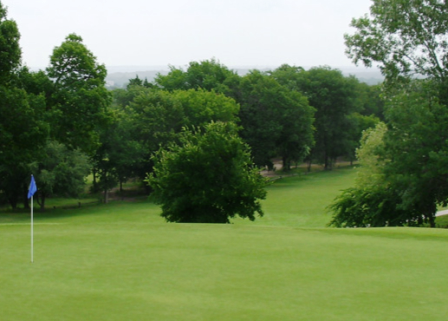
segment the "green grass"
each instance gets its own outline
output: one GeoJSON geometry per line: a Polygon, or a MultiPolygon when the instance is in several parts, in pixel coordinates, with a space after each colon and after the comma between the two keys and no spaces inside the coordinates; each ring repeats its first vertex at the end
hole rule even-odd
{"type": "Polygon", "coordinates": [[[131,203],[121,202],[70,210],[53,210],[35,214],[35,262],[30,264],[29,227],[29,213],[0,213],[0,321],[19,320],[304,320],[445,320],[448,313],[446,267],[448,263],[448,230],[419,228],[346,229],[324,228],[330,216],[322,211],[337,193],[353,181],[353,171],[342,170],[329,173],[319,173],[281,180],[269,187],[267,199],[264,203],[266,216],[254,222],[239,220],[227,225],[165,223],[161,217],[159,207],[147,201],[131,203]]]}
{"type": "Polygon", "coordinates": [[[263,203],[263,208],[265,212],[265,216],[255,221],[255,224],[268,225],[278,225],[300,227],[325,227],[331,219],[331,214],[325,209],[342,190],[352,186],[357,171],[351,168],[341,169],[342,170],[323,172],[318,172],[286,178],[278,180],[272,185],[268,187],[267,199],[263,203]]]}
{"type": "Polygon", "coordinates": [[[440,228],[448,228],[448,215],[442,215],[444,216],[437,217],[436,220],[436,226],[440,228]]]}

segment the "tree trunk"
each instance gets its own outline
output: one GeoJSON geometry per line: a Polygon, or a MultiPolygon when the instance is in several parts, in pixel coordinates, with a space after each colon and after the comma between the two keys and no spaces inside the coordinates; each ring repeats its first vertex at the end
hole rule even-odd
{"type": "Polygon", "coordinates": [[[107,204],[108,202],[108,198],[109,200],[108,194],[109,194],[107,189],[105,189],[104,192],[104,203],[107,204]]]}
{"type": "Polygon", "coordinates": [[[430,225],[431,228],[435,228],[436,227],[435,223],[435,219],[434,215],[431,215],[428,217],[430,225]]]}
{"type": "Polygon", "coordinates": [[[99,191],[99,188],[98,188],[96,176],[97,176],[97,172],[95,168],[93,168],[92,171],[93,180],[92,182],[93,192],[95,193],[99,191]]]}
{"type": "Polygon", "coordinates": [[[329,158],[326,151],[325,150],[324,161],[324,168],[325,170],[329,170],[329,158]]]}
{"type": "Polygon", "coordinates": [[[8,201],[14,211],[17,207],[17,199],[16,195],[14,195],[10,197],[9,196],[8,201]]]}
{"type": "Polygon", "coordinates": [[[283,163],[282,167],[284,168],[282,168],[284,172],[289,172],[290,170],[290,162],[286,156],[283,156],[282,159],[282,165],[283,163]]]}
{"type": "Polygon", "coordinates": [[[42,211],[42,213],[45,209],[45,204],[46,196],[43,192],[41,195],[40,211],[42,211]]]}

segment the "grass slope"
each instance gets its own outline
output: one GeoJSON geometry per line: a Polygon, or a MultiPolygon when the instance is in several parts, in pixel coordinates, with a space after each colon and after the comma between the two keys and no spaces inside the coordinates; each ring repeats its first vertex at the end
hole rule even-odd
{"type": "Polygon", "coordinates": [[[266,225],[276,225],[300,227],[325,227],[331,219],[331,214],[327,212],[326,208],[342,190],[352,186],[356,175],[356,170],[349,168],[324,172],[319,172],[277,180],[274,184],[268,187],[267,199],[263,203],[263,208],[265,212],[265,216],[255,221],[255,224],[266,225]]]}
{"type": "Polygon", "coordinates": [[[331,195],[350,181],[351,170],[284,179],[271,186],[265,204],[266,216],[252,224],[240,219],[229,225],[187,224],[168,224],[159,216],[160,208],[148,202],[121,203],[36,214],[35,237],[35,264],[29,264],[29,214],[0,214],[0,274],[0,317],[1,321],[20,320],[283,320],[445,320],[448,313],[446,267],[448,263],[448,230],[400,228],[360,229],[309,228],[326,225],[329,215],[321,213],[331,195]],[[324,196],[319,196],[318,190],[326,191],[324,196]],[[301,210],[295,209],[293,204],[299,204],[301,210]],[[312,198],[321,201],[313,205],[312,198]]]}

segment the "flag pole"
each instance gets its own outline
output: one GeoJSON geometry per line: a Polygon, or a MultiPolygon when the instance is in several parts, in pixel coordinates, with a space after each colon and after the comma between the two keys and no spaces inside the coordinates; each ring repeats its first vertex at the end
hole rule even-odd
{"type": "Polygon", "coordinates": [[[28,195],[28,199],[31,199],[31,263],[33,263],[33,244],[34,240],[33,229],[33,196],[37,190],[37,187],[33,175],[31,175],[31,181],[29,187],[28,195]]]}
{"type": "Polygon", "coordinates": [[[31,263],[33,263],[33,243],[34,239],[33,230],[33,196],[31,196],[31,263]]]}

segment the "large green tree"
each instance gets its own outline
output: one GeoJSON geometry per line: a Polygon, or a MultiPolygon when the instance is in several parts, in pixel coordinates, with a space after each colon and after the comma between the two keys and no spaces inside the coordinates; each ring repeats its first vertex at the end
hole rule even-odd
{"type": "Polygon", "coordinates": [[[283,160],[283,169],[288,171],[292,161],[302,161],[313,145],[313,134],[314,108],[310,107],[306,98],[301,94],[281,85],[274,78],[255,70],[241,78],[238,101],[241,105],[240,119],[242,128],[241,136],[251,147],[255,165],[272,167],[271,159],[277,156],[281,156],[283,160]]]}
{"type": "Polygon", "coordinates": [[[388,83],[395,84],[415,76],[422,76],[436,79],[443,83],[447,82],[448,58],[448,45],[446,37],[448,33],[448,5],[446,1],[436,0],[373,0],[370,9],[370,14],[360,18],[352,20],[351,24],[356,30],[354,34],[345,34],[345,41],[348,55],[356,64],[360,62],[369,67],[377,63],[388,83]]]}
{"type": "Polygon", "coordinates": [[[291,90],[303,93],[308,99],[310,105],[316,109],[314,125],[316,129],[315,134],[315,145],[311,150],[310,159],[315,159],[324,164],[325,169],[331,169],[333,164],[337,157],[342,156],[347,153],[350,146],[350,128],[354,126],[348,117],[354,112],[361,110],[357,94],[358,82],[354,77],[344,77],[339,70],[326,67],[316,67],[306,71],[302,68],[288,65],[283,65],[269,74],[277,81],[291,90]]]}
{"type": "MultiPolygon", "coordinates": [[[[378,63],[381,70],[386,77],[386,91],[385,118],[389,130],[384,135],[384,150],[376,154],[386,161],[381,168],[384,178],[378,182],[384,187],[380,192],[383,199],[394,200],[394,206],[389,208],[391,215],[388,224],[392,221],[401,224],[420,225],[426,222],[431,226],[435,226],[434,217],[438,204],[446,204],[448,197],[448,177],[446,172],[448,149],[446,138],[448,134],[446,128],[448,122],[447,75],[448,57],[446,36],[448,32],[448,8],[445,1],[431,0],[424,1],[412,0],[373,1],[369,15],[352,21],[352,26],[358,30],[352,35],[346,35],[347,53],[355,63],[361,62],[368,66],[378,63]],[[422,77],[426,79],[415,80],[422,77]]],[[[359,198],[360,202],[346,214],[353,215],[357,212],[356,208],[363,208],[368,216],[379,217],[373,206],[369,206],[368,198],[359,198]]],[[[361,189],[357,188],[355,193],[362,193],[361,189]]]]}
{"type": "Polygon", "coordinates": [[[72,148],[80,148],[84,151],[91,153],[99,146],[97,127],[107,124],[107,108],[111,102],[111,95],[105,87],[106,67],[98,63],[95,57],[82,42],[82,38],[75,34],[70,34],[62,44],[54,49],[51,57],[50,66],[47,71],[54,84],[54,90],[49,101],[52,111],[52,137],[72,148]]]}
{"type": "MultiPolygon", "coordinates": [[[[134,86],[128,90],[133,91],[129,105],[123,108],[130,119],[130,139],[137,142],[145,153],[144,157],[139,159],[143,160],[134,166],[138,177],[144,178],[148,172],[152,171],[153,164],[150,158],[151,154],[158,150],[160,146],[165,146],[170,142],[178,140],[177,136],[185,126],[190,126],[200,127],[212,121],[231,122],[236,122],[239,109],[239,105],[232,99],[216,92],[197,89],[168,91],[134,86]]],[[[120,95],[125,102],[128,98],[121,91],[120,95]]]]}
{"type": "Polygon", "coordinates": [[[157,152],[153,158],[155,162],[154,173],[148,177],[148,181],[154,190],[152,196],[158,204],[162,204],[162,216],[171,222],[214,223],[228,223],[230,218],[237,216],[254,220],[256,214],[263,215],[259,200],[264,199],[266,194],[264,189],[266,182],[252,162],[248,146],[242,142],[237,133],[236,126],[232,123],[213,122],[201,127],[195,127],[190,130],[184,130],[180,136],[179,143],[173,143],[157,152]]]}
{"type": "Polygon", "coordinates": [[[36,179],[36,183],[39,189],[36,198],[42,210],[44,210],[47,197],[56,195],[63,196],[78,196],[84,189],[86,176],[90,173],[91,167],[89,157],[79,150],[70,150],[62,144],[55,141],[49,140],[43,150],[44,154],[39,161],[33,163],[31,167],[36,179]]]}
{"type": "Polygon", "coordinates": [[[15,68],[19,67],[21,59],[21,50],[19,44],[20,34],[16,22],[7,18],[7,9],[0,1],[0,83],[4,83],[10,81],[10,76],[15,68]]]}
{"type": "Polygon", "coordinates": [[[135,129],[134,115],[130,109],[123,109],[116,105],[112,109],[112,116],[108,127],[100,129],[100,138],[101,146],[97,149],[93,159],[93,191],[103,191],[105,200],[107,203],[108,193],[109,190],[119,184],[120,188],[120,192],[123,192],[123,185],[128,179],[136,177],[140,174],[139,170],[147,155],[147,151],[145,151],[135,129]]]}
{"type": "Polygon", "coordinates": [[[0,133],[0,198],[6,199],[14,209],[20,200],[24,200],[24,205],[28,206],[25,195],[30,175],[28,164],[33,161],[38,154],[40,146],[44,145],[48,132],[49,127],[42,116],[46,108],[45,97],[37,93],[27,93],[21,81],[21,77],[18,71],[20,65],[21,53],[19,43],[20,35],[16,23],[11,20],[7,19],[7,10],[0,1],[0,133]]]}
{"type": "Polygon", "coordinates": [[[155,80],[156,84],[162,88],[169,91],[178,90],[182,90],[197,89],[201,88],[208,91],[214,90],[214,91],[227,94],[234,98],[234,91],[238,88],[239,77],[236,72],[229,69],[214,59],[197,62],[190,62],[186,71],[180,68],[172,67],[170,71],[167,75],[158,74],[155,80]]]}
{"type": "Polygon", "coordinates": [[[29,182],[30,173],[29,164],[42,154],[40,148],[45,143],[49,130],[48,124],[42,120],[42,114],[45,110],[45,101],[42,96],[35,96],[31,94],[27,94],[24,89],[13,87],[0,86],[0,129],[0,189],[6,197],[12,208],[16,207],[18,202],[23,198],[29,182]]]}
{"type": "Polygon", "coordinates": [[[385,137],[385,155],[391,161],[385,164],[384,170],[387,178],[395,187],[399,196],[398,207],[410,211],[416,211],[419,215],[414,219],[420,222],[428,222],[431,226],[435,226],[434,217],[437,210],[437,204],[446,205],[448,197],[448,144],[447,140],[448,134],[448,109],[446,105],[440,103],[439,93],[431,80],[413,81],[407,88],[389,100],[386,115],[389,129],[385,137]]]}

